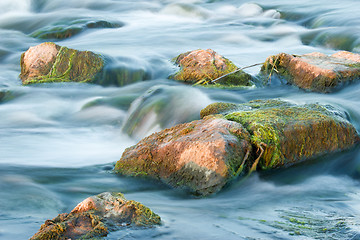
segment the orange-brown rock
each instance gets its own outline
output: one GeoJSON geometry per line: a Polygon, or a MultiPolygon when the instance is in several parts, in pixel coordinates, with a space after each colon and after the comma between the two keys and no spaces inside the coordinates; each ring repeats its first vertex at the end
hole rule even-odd
{"type": "Polygon", "coordinates": [[[51,82],[67,82],[71,81],[76,82],[92,82],[102,70],[104,66],[104,61],[100,55],[87,51],[80,51],[59,46],[51,42],[46,42],[30,48],[21,56],[21,72],[20,77],[23,84],[51,82]]]}
{"type": "Polygon", "coordinates": [[[81,51],[57,45],[51,42],[46,42],[30,48],[22,54],[20,62],[21,64],[21,73],[19,77],[21,78],[23,85],[31,84],[57,82],[80,82],[93,83],[107,86],[110,85],[121,86],[150,78],[150,74],[140,66],[129,64],[129,59],[125,65],[109,57],[102,56],[89,51],[81,51]]]}
{"type": "Polygon", "coordinates": [[[136,145],[125,150],[121,159],[116,163],[115,171],[125,175],[136,176],[146,176],[158,179],[175,187],[187,188],[201,195],[205,195],[218,192],[228,181],[242,173],[248,174],[258,169],[265,170],[286,167],[327,154],[348,150],[359,144],[360,138],[355,128],[347,119],[347,114],[341,110],[327,105],[311,104],[299,105],[276,99],[270,100],[254,100],[247,103],[238,104],[228,103],[213,103],[200,112],[203,119],[175,126],[153,134],[143,139],[136,145]]]}
{"type": "Polygon", "coordinates": [[[301,55],[292,55],[284,53],[268,57],[262,68],[262,73],[271,78],[273,75],[277,75],[285,79],[288,83],[293,84],[303,89],[319,92],[329,92],[338,87],[346,83],[359,78],[360,76],[360,55],[345,51],[341,51],[330,56],[318,52],[301,55]]]}
{"type": "MultiPolygon", "coordinates": [[[[205,50],[199,49],[181,54],[175,58],[175,64],[180,67],[180,71],[171,76],[173,79],[186,82],[193,83],[199,82],[200,83],[206,83],[210,84],[212,80],[214,80],[218,78],[234,71],[238,69],[231,61],[225,58],[214,51],[210,49],[205,50]]],[[[252,77],[248,74],[242,71],[238,71],[238,72],[231,74],[216,82],[218,84],[225,85],[248,86],[254,85],[251,81],[252,77]]]]}
{"type": "Polygon", "coordinates": [[[157,214],[153,213],[150,209],[139,203],[131,200],[126,200],[124,196],[120,193],[114,193],[107,192],[90,197],[80,203],[69,213],[60,214],[55,218],[51,220],[47,220],[41,227],[39,231],[30,239],[34,240],[55,239],[63,240],[72,239],[93,239],[99,237],[106,236],[111,231],[119,230],[122,227],[131,225],[142,226],[151,226],[155,224],[160,224],[160,218],[157,214]]]}
{"type": "Polygon", "coordinates": [[[57,55],[61,47],[52,43],[47,42],[30,48],[22,55],[21,63],[22,71],[20,76],[24,83],[26,84],[30,79],[35,78],[39,76],[44,76],[48,74],[51,68],[55,61],[57,55]]]}
{"type": "Polygon", "coordinates": [[[235,121],[243,125],[251,135],[251,140],[254,149],[259,149],[253,158],[258,160],[258,164],[253,165],[255,170],[256,166],[264,170],[289,166],[298,163],[323,155],[350,149],[357,145],[360,141],[359,136],[354,126],[347,120],[346,113],[329,105],[325,106],[317,104],[311,104],[299,105],[288,102],[274,99],[276,100],[254,100],[247,103],[238,104],[222,103],[213,103],[201,111],[202,118],[214,114],[222,114],[227,120],[235,121]]]}
{"type": "Polygon", "coordinates": [[[153,134],[143,139],[136,145],[126,149],[121,158],[116,164],[115,169],[118,173],[132,176],[136,176],[140,175],[160,179],[164,182],[174,187],[187,188],[196,193],[201,195],[205,195],[217,192],[230,180],[239,174],[242,170],[251,153],[250,135],[241,124],[221,118],[210,117],[204,119],[182,124],[176,126],[153,134]]]}

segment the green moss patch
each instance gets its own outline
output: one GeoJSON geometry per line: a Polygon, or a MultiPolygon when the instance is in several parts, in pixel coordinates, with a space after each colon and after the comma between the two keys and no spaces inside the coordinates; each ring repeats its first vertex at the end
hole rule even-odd
{"type": "MultiPolygon", "coordinates": [[[[91,82],[95,80],[97,76],[102,70],[104,66],[104,62],[103,58],[99,55],[89,51],[79,51],[65,47],[60,47],[60,48],[53,63],[47,67],[48,71],[47,74],[31,77],[27,78],[23,83],[24,84],[45,83],[54,82],[91,82]]],[[[21,61],[23,64],[23,54],[21,61]]],[[[23,70],[21,75],[24,75],[23,70]]],[[[22,65],[22,69],[24,68],[22,65]]]]}
{"type": "Polygon", "coordinates": [[[231,87],[242,86],[253,86],[252,76],[248,74],[243,71],[235,71],[239,69],[236,65],[229,60],[219,55],[212,50],[208,49],[209,50],[199,50],[191,51],[181,54],[175,58],[173,60],[176,65],[180,67],[180,70],[176,73],[170,76],[170,79],[172,79],[189,83],[201,85],[207,85],[216,87],[225,86],[231,87]],[[210,62],[206,60],[207,54],[213,55],[213,60],[210,62]],[[197,57],[196,54],[192,57],[192,53],[201,51],[202,57],[197,57]],[[218,80],[215,82],[211,81],[218,80]],[[223,78],[218,79],[223,76],[223,78]]]}
{"type": "Polygon", "coordinates": [[[150,209],[142,204],[138,202],[131,200],[126,202],[127,209],[128,208],[133,209],[134,213],[132,219],[131,218],[131,223],[137,226],[143,226],[159,225],[161,222],[161,218],[150,209]]]}
{"type": "Polygon", "coordinates": [[[290,104],[285,102],[265,102],[257,101],[250,104],[242,104],[246,106],[252,106],[252,110],[237,111],[225,115],[226,119],[238,122],[244,126],[249,132],[251,136],[251,142],[256,147],[259,160],[259,166],[263,169],[267,169],[290,165],[322,154],[344,150],[353,146],[358,139],[358,135],[354,127],[346,120],[336,115],[322,106],[315,104],[299,106],[290,104]],[[258,104],[258,108],[253,108],[258,104]]]}

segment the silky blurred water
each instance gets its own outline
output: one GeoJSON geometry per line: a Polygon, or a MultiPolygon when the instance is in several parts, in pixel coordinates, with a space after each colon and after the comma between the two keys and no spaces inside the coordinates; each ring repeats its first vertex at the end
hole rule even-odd
{"type": "MultiPolygon", "coordinates": [[[[298,103],[312,103],[331,104],[347,112],[350,121],[360,131],[360,82],[355,82],[331,94],[308,93],[274,79],[269,87],[231,90],[187,86],[167,79],[176,69],[170,60],[184,51],[210,48],[227,57],[240,67],[262,62],[270,55],[282,52],[301,54],[316,51],[331,54],[338,50],[346,50],[360,53],[360,6],[356,0],[332,1],[293,1],[277,0],[273,1],[191,0],[182,1],[164,0],[102,0],[1,0],[0,5],[0,100],[0,239],[26,239],[32,236],[46,219],[52,219],[60,213],[69,212],[78,203],[89,196],[107,191],[122,191],[127,198],[142,202],[162,217],[162,226],[148,229],[125,228],[109,235],[106,239],[360,239],[360,154],[358,149],[319,158],[286,169],[257,173],[246,179],[234,181],[221,192],[208,198],[199,199],[179,190],[172,189],[156,181],[128,178],[112,174],[112,168],[125,149],[151,133],[179,123],[199,119],[199,110],[216,100],[239,103],[255,99],[279,98],[298,103]],[[104,87],[90,84],[62,83],[22,86],[19,78],[21,53],[30,47],[46,41],[54,41],[60,45],[83,50],[89,50],[111,57],[121,66],[130,66],[145,70],[150,79],[120,87],[104,87]],[[61,40],[42,40],[31,37],[33,32],[61,24],[66,25],[75,22],[103,21],[123,24],[117,28],[89,28],[70,38],[61,40]]],[[[256,76],[260,66],[245,70],[256,76]]]]}

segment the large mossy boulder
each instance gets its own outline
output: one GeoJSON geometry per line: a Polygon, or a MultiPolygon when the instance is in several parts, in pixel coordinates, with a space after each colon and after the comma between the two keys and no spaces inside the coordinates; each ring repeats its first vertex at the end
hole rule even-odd
{"type": "Polygon", "coordinates": [[[136,66],[132,67],[120,66],[116,64],[110,59],[89,51],[81,51],[57,45],[51,42],[46,42],[30,48],[21,55],[21,72],[20,77],[22,81],[23,85],[39,83],[60,82],[81,82],[94,83],[102,85],[112,85],[121,86],[138,81],[146,80],[149,77],[145,70],[136,66]]]}
{"type": "Polygon", "coordinates": [[[360,140],[358,133],[346,118],[346,114],[330,106],[324,106],[317,104],[296,105],[289,102],[278,100],[256,100],[245,104],[215,103],[210,105],[200,112],[203,119],[175,126],[153,134],[143,139],[136,145],[126,149],[121,158],[116,164],[115,171],[122,174],[132,176],[145,176],[158,179],[174,187],[187,188],[200,195],[205,195],[216,193],[228,182],[241,174],[248,174],[258,169],[269,169],[285,167],[326,154],[349,149],[355,146],[360,140]]]}
{"type": "Polygon", "coordinates": [[[250,136],[246,130],[238,123],[221,118],[209,117],[209,118],[179,125],[153,134],[143,139],[136,145],[126,149],[121,158],[116,164],[115,171],[122,174],[132,176],[145,176],[158,179],[174,187],[186,188],[199,195],[207,195],[218,191],[231,179],[232,179],[242,172],[243,163],[247,160],[251,152],[250,136]]]}
{"type": "Polygon", "coordinates": [[[237,122],[243,125],[251,135],[251,143],[257,153],[253,156],[257,159],[258,163],[254,163],[262,169],[267,169],[284,167],[310,159],[324,154],[336,152],[351,148],[360,141],[356,130],[353,126],[346,118],[346,114],[330,106],[324,106],[317,104],[296,105],[285,101],[277,100],[256,100],[248,103],[233,105],[235,104],[217,103],[211,104],[201,112],[202,117],[213,114],[223,114],[225,119],[237,122]]]}
{"type": "Polygon", "coordinates": [[[149,227],[160,224],[161,220],[159,216],[143,205],[135,201],[125,199],[124,195],[120,193],[114,193],[106,192],[104,193],[90,197],[80,203],[69,213],[60,214],[54,219],[45,221],[38,232],[30,239],[33,240],[56,239],[62,240],[69,239],[95,239],[106,236],[111,231],[116,231],[129,226],[134,226],[149,227]]]}
{"type": "Polygon", "coordinates": [[[341,51],[330,56],[317,52],[301,55],[292,55],[284,53],[268,57],[261,70],[262,74],[268,79],[276,75],[281,78],[285,79],[289,83],[297,86],[300,88],[311,91],[327,93],[332,91],[353,80],[360,78],[360,55],[351,52],[341,51]]]}
{"type": "Polygon", "coordinates": [[[181,54],[174,59],[175,64],[179,66],[180,70],[169,78],[188,83],[210,84],[213,85],[238,86],[252,86],[252,76],[240,70],[232,74],[229,73],[239,70],[237,66],[229,60],[220,55],[214,51],[210,49],[204,50],[200,49],[191,51],[181,54]],[[223,76],[225,77],[220,79],[215,82],[211,82],[223,76]],[[225,76],[227,73],[229,75],[225,76]]]}

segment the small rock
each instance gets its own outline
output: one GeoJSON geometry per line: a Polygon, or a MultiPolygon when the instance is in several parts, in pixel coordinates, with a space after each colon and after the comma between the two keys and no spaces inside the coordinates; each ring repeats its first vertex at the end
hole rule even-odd
{"type": "Polygon", "coordinates": [[[45,221],[38,232],[30,240],[57,239],[92,239],[106,236],[111,231],[115,231],[120,229],[123,227],[131,225],[147,227],[160,224],[161,220],[159,216],[151,211],[150,209],[139,203],[131,200],[126,200],[124,196],[120,193],[114,193],[106,192],[95,196],[89,197],[79,204],[68,214],[66,213],[60,214],[54,219],[45,221]]]}
{"type": "Polygon", "coordinates": [[[146,176],[160,180],[174,187],[187,188],[197,194],[206,195],[214,193],[218,191],[229,181],[241,173],[244,165],[251,152],[250,137],[249,133],[238,123],[220,118],[209,117],[209,118],[179,125],[153,134],[143,139],[136,145],[126,149],[121,158],[116,164],[115,171],[124,175],[137,176],[146,176]]]}
{"type": "Polygon", "coordinates": [[[21,72],[20,77],[24,85],[33,83],[56,82],[66,82],[70,81],[77,82],[92,82],[102,70],[104,66],[104,60],[100,55],[87,51],[79,51],[65,47],[62,47],[50,42],[48,42],[29,48],[21,57],[21,72]]]}
{"type": "Polygon", "coordinates": [[[8,90],[2,89],[4,90],[0,90],[0,104],[3,103],[13,100],[23,95],[24,95],[24,93],[20,91],[12,90],[8,90]]]}
{"type": "Polygon", "coordinates": [[[264,75],[268,78],[268,76],[277,75],[284,79],[289,83],[297,86],[300,88],[312,91],[326,93],[331,91],[346,83],[359,78],[360,76],[360,55],[350,52],[342,51],[329,56],[318,52],[302,55],[292,55],[284,53],[268,57],[261,70],[264,75]]]}
{"type": "Polygon", "coordinates": [[[144,80],[149,78],[149,74],[143,69],[136,66],[120,66],[111,59],[89,51],[80,51],[57,45],[51,42],[46,42],[28,49],[21,57],[21,72],[20,77],[24,85],[38,83],[61,82],[83,82],[94,83],[106,86],[110,85],[121,86],[135,82],[144,80]]]}
{"type": "MultiPolygon", "coordinates": [[[[204,50],[199,49],[199,50],[190,51],[182,54],[175,58],[175,64],[180,66],[180,71],[169,77],[176,80],[192,83],[211,84],[211,81],[234,71],[238,69],[231,61],[225,58],[214,51],[210,49],[204,50]]],[[[239,86],[252,86],[252,76],[242,71],[239,71],[216,81],[216,85],[239,86]]]]}
{"type": "Polygon", "coordinates": [[[0,104],[4,102],[6,102],[11,100],[21,95],[21,93],[8,90],[2,89],[0,91],[0,104]]]}

